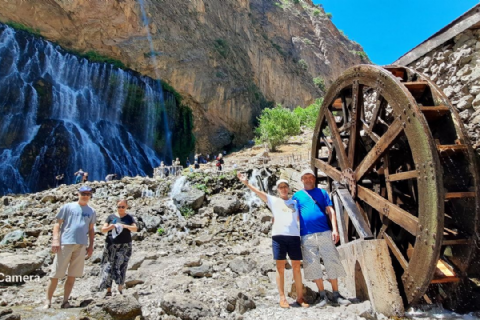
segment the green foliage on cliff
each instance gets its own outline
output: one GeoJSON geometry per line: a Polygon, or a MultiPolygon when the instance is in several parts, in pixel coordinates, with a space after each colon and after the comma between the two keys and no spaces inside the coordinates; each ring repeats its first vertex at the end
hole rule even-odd
{"type": "Polygon", "coordinates": [[[325,15],[331,20],[333,18],[333,14],[329,12],[328,11],[325,15]]]}
{"type": "Polygon", "coordinates": [[[21,30],[29,33],[33,35],[38,37],[42,37],[42,36],[39,29],[37,27],[36,29],[29,27],[17,22],[9,21],[10,22],[6,22],[5,24],[17,30],[21,30]]]}
{"type": "Polygon", "coordinates": [[[259,124],[255,131],[256,135],[256,142],[261,144],[266,143],[271,151],[275,151],[279,145],[286,142],[290,136],[300,134],[300,123],[298,118],[292,115],[292,111],[277,104],[276,108],[268,109],[269,108],[263,110],[261,116],[258,118],[259,124]]]}
{"type": "Polygon", "coordinates": [[[214,42],[214,47],[219,54],[223,57],[226,58],[230,50],[229,46],[226,40],[222,39],[216,39],[214,42]]]}
{"type": "Polygon", "coordinates": [[[313,82],[320,90],[325,91],[325,82],[323,78],[321,77],[315,77],[314,79],[313,77],[313,82]]]}
{"type": "Polygon", "coordinates": [[[363,61],[369,61],[368,55],[363,51],[358,51],[352,50],[351,52],[355,55],[359,56],[362,60],[363,61]]]}
{"type": "Polygon", "coordinates": [[[89,51],[83,54],[80,54],[81,57],[83,57],[92,62],[96,62],[107,63],[111,64],[116,67],[122,69],[126,69],[126,67],[123,62],[119,60],[107,57],[100,54],[94,51],[89,51]]]}
{"type": "Polygon", "coordinates": [[[298,64],[301,69],[306,70],[308,69],[308,65],[304,59],[302,59],[298,61],[298,64]]]}

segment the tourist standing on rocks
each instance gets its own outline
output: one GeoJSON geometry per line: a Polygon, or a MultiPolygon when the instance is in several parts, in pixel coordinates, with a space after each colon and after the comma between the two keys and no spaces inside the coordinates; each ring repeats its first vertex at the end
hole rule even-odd
{"type": "Polygon", "coordinates": [[[74,173],[75,177],[75,184],[79,184],[78,183],[82,182],[84,174],[84,172],[81,168],[76,172],[74,173]]]}
{"type": "Polygon", "coordinates": [[[277,274],[276,275],[276,281],[280,296],[280,306],[283,308],[289,308],[290,306],[285,296],[284,287],[284,275],[287,253],[291,260],[297,295],[296,303],[304,308],[310,306],[303,300],[303,287],[300,262],[301,264],[302,254],[300,243],[300,231],[297,223],[299,215],[296,202],[289,198],[289,194],[290,190],[288,181],[283,179],[278,180],[276,184],[279,197],[272,196],[251,185],[244,174],[238,173],[236,177],[251,190],[262,200],[266,202],[273,214],[272,241],[273,256],[276,263],[277,274]]]}
{"type": "Polygon", "coordinates": [[[107,182],[112,181],[118,176],[115,174],[109,174],[105,177],[105,181],[107,182]]]}
{"type": "Polygon", "coordinates": [[[126,199],[122,199],[117,204],[117,214],[109,215],[104,224],[101,230],[103,233],[107,233],[101,264],[101,280],[99,288],[102,290],[107,289],[105,297],[112,296],[111,290],[113,280],[117,284],[119,293],[122,294],[123,286],[125,282],[128,262],[132,254],[132,241],[131,232],[137,232],[137,226],[134,218],[126,212],[128,207],[128,203],[126,199]]]}
{"type": "Polygon", "coordinates": [[[216,164],[217,170],[218,172],[222,171],[224,162],[223,157],[224,156],[220,153],[217,158],[216,160],[216,164]]]}
{"type": "Polygon", "coordinates": [[[338,278],[346,276],[346,273],[341,263],[339,254],[335,245],[339,240],[338,230],[335,217],[335,213],[328,193],[324,190],[316,187],[316,177],[312,169],[306,169],[301,174],[301,180],[305,188],[295,193],[292,199],[297,201],[300,217],[300,231],[302,246],[304,273],[305,279],[314,281],[318,288],[321,298],[320,307],[327,305],[328,301],[323,282],[323,273],[320,261],[321,257],[324,263],[327,275],[333,290],[333,303],[345,305],[350,304],[350,301],[341,297],[338,291],[338,278]],[[333,227],[331,229],[328,220],[329,218],[333,227]]]}
{"type": "Polygon", "coordinates": [[[94,227],[96,220],[96,212],[88,204],[92,194],[92,189],[88,186],[82,186],[79,190],[79,201],[70,203],[63,205],[56,216],[56,222],[53,228],[52,252],[56,254],[50,276],[50,281],[47,288],[47,298],[45,308],[51,308],[51,301],[59,279],[64,277],[68,269],[67,279],[64,285],[64,297],[60,308],[70,308],[68,300],[75,282],[75,278],[83,276],[85,257],[88,259],[93,254],[95,232],[94,227]]]}
{"type": "Polygon", "coordinates": [[[56,187],[58,187],[61,183],[64,178],[64,174],[59,174],[61,175],[58,175],[55,177],[56,181],[56,187]]]}

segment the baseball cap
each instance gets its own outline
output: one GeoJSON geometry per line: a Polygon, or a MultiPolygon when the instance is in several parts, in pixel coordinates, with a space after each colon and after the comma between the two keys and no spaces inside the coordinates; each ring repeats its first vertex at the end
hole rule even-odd
{"type": "Polygon", "coordinates": [[[276,182],[276,186],[278,189],[278,186],[282,183],[284,183],[288,185],[289,187],[289,183],[288,180],[282,179],[281,179],[276,182]]]}
{"type": "Polygon", "coordinates": [[[310,174],[314,176],[315,178],[316,176],[313,170],[309,169],[306,169],[301,172],[301,177],[302,177],[307,174],[310,174]]]}
{"type": "Polygon", "coordinates": [[[83,186],[79,188],[78,191],[81,192],[90,192],[90,193],[92,192],[92,188],[88,186],[83,186]]]}

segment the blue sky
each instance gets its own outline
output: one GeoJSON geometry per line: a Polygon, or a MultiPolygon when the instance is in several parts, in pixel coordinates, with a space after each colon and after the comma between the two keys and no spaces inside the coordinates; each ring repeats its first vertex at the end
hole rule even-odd
{"type": "Polygon", "coordinates": [[[372,62],[382,65],[391,63],[416,46],[477,4],[480,0],[343,0],[312,0],[316,4],[322,4],[326,12],[333,13],[333,22],[337,28],[343,30],[348,37],[362,45],[372,62]]]}

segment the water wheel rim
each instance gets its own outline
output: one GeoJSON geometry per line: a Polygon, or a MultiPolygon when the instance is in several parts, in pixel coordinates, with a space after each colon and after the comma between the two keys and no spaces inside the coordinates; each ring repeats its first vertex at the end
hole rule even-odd
{"type": "MultiPolygon", "coordinates": [[[[385,98],[395,114],[395,118],[390,135],[397,136],[400,132],[404,132],[409,144],[418,177],[417,182],[419,190],[430,190],[430,192],[418,192],[418,216],[416,217],[403,210],[383,197],[379,197],[376,193],[360,185],[357,190],[358,198],[365,202],[416,237],[413,254],[408,261],[401,279],[405,299],[410,304],[418,300],[424,293],[431,281],[439,256],[443,233],[443,201],[444,197],[441,167],[436,148],[432,136],[416,102],[410,93],[395,76],[381,67],[369,65],[359,65],[351,68],[344,72],[332,85],[326,95],[319,114],[313,138],[312,153],[312,166],[315,170],[319,169],[332,179],[338,181],[343,170],[349,169],[348,164],[352,164],[352,160],[340,146],[339,138],[340,132],[332,133],[333,146],[338,156],[341,170],[331,167],[317,157],[321,134],[320,130],[325,121],[331,124],[333,115],[329,108],[339,97],[340,92],[351,85],[353,91],[365,86],[376,89],[385,98]]],[[[377,163],[387,147],[376,144],[369,155],[373,164],[377,163]]],[[[371,163],[361,163],[352,167],[358,181],[371,166],[371,163]]],[[[389,147],[392,139],[384,139],[389,147]]],[[[361,94],[357,92],[357,100],[361,94]]]]}

